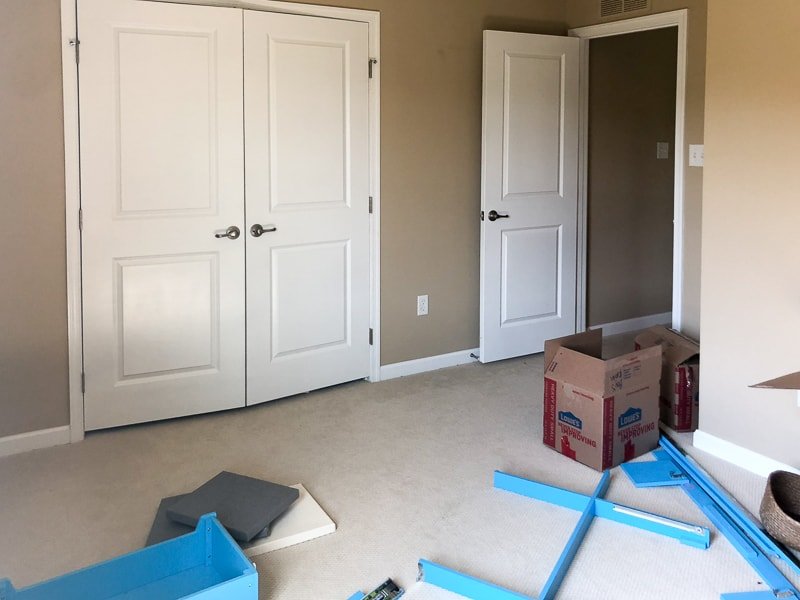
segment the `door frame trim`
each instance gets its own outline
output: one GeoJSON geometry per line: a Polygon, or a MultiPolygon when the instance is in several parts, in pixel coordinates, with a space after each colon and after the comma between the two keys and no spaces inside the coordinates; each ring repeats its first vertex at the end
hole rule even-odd
{"type": "MultiPolygon", "coordinates": [[[[78,39],[77,24],[77,0],[60,0],[64,127],[67,302],[70,442],[84,440],[85,430],[83,380],[83,342],[81,237],[79,212],[81,207],[80,174],[79,84],[76,54],[70,41],[78,39]]],[[[296,3],[280,0],[139,0],[144,1],[205,5],[339,19],[368,23],[369,50],[370,58],[377,60],[369,86],[369,112],[370,194],[374,200],[370,223],[370,326],[373,331],[373,344],[370,349],[369,381],[380,381],[380,345],[381,341],[380,318],[380,216],[381,212],[380,151],[380,13],[376,11],[296,3]]]]}
{"type": "Polygon", "coordinates": [[[588,122],[589,100],[589,50],[590,40],[599,38],[677,26],[676,112],[674,150],[675,169],[674,176],[673,263],[672,327],[680,331],[683,324],[683,287],[685,222],[684,217],[685,169],[686,150],[685,145],[685,123],[687,56],[688,8],[628,19],[570,29],[569,35],[581,39],[579,157],[578,205],[578,251],[576,324],[578,332],[586,329],[588,202],[588,122]]]}
{"type": "Polygon", "coordinates": [[[61,0],[61,32],[65,174],[66,265],[68,334],[69,422],[69,438],[72,443],[83,440],[85,429],[83,397],[83,350],[81,238],[79,213],[80,209],[80,192],[78,63],[75,49],[70,46],[77,36],[77,0],[61,0]]]}

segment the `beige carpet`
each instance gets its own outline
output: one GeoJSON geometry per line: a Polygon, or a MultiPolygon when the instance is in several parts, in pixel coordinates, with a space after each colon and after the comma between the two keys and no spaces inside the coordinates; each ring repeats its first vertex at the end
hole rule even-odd
{"type": "MultiPolygon", "coordinates": [[[[409,600],[445,600],[453,596],[415,583],[417,558],[434,560],[532,596],[538,593],[577,519],[577,513],[491,489],[494,468],[586,493],[592,490],[600,474],[551,452],[541,442],[542,358],[536,356],[484,366],[476,364],[375,384],[358,382],[249,409],[92,434],[83,443],[0,459],[0,573],[20,587],[142,547],[160,498],[191,490],[224,469],[287,484],[303,483],[339,526],[337,533],[257,559],[261,599],[345,599],[355,590],[373,587],[389,576],[410,589],[409,600]]],[[[711,549],[703,552],[645,532],[598,520],[594,523],[563,586],[559,598],[718,598],[720,593],[764,589],[753,572],[724,538],[714,535],[711,549]]],[[[677,489],[636,490],[616,468],[607,498],[686,521],[709,524],[687,497],[677,489]]],[[[697,455],[710,472],[733,491],[748,509],[756,511],[765,481],[719,460],[697,455]]]]}

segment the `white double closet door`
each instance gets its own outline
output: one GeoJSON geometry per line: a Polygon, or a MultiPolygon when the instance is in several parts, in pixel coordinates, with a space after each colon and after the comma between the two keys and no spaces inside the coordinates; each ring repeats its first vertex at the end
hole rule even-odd
{"type": "Polygon", "coordinates": [[[84,330],[85,425],[90,430],[245,406],[365,377],[369,374],[370,257],[368,114],[368,31],[365,23],[235,9],[124,0],[79,0],[82,246],[84,330]]]}

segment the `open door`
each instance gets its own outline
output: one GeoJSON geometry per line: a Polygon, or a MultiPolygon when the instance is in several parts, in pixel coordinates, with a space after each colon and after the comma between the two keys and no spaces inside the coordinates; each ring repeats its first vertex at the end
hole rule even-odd
{"type": "Polygon", "coordinates": [[[489,362],[543,351],[545,340],[575,333],[576,321],[577,230],[579,122],[579,39],[563,37],[490,31],[484,32],[483,132],[482,186],[480,361],[489,362]]]}

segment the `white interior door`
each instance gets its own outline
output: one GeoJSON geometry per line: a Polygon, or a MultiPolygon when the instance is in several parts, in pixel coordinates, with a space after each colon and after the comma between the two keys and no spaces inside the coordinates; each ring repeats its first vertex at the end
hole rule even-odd
{"type": "Polygon", "coordinates": [[[126,0],[79,0],[82,235],[85,376],[85,423],[88,430],[244,406],[245,317],[244,238],[215,238],[231,225],[244,229],[243,169],[242,14],[241,10],[126,0]]]}
{"type": "Polygon", "coordinates": [[[572,38],[488,31],[484,35],[483,148],[482,180],[481,277],[480,361],[487,362],[543,351],[545,340],[576,332],[577,200],[579,129],[579,39],[572,38]]]}
{"type": "Polygon", "coordinates": [[[245,101],[247,252],[247,399],[252,404],[361,378],[369,375],[369,265],[368,24],[339,20],[261,12],[245,11],[245,101]],[[260,226],[266,232],[254,235],[250,228],[260,226]]]}

